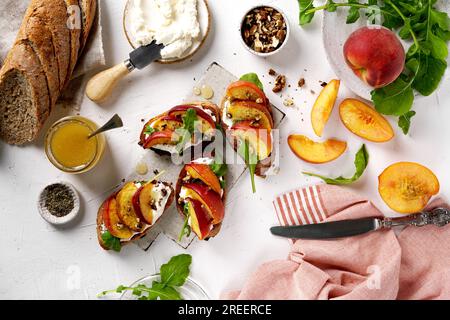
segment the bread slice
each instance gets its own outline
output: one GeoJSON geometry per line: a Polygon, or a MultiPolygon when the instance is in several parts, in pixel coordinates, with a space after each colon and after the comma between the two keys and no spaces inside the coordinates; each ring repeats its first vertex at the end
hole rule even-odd
{"type": "Polygon", "coordinates": [[[84,48],[87,41],[88,37],[96,16],[97,9],[98,3],[97,5],[97,0],[78,0],[81,9],[82,27],[80,38],[80,45],[79,56],[80,56],[84,48]]]}
{"type": "Polygon", "coordinates": [[[17,41],[27,40],[29,45],[31,46],[38,57],[45,73],[49,92],[50,94],[50,111],[56,103],[60,93],[58,64],[52,40],[52,34],[50,30],[38,16],[33,15],[31,10],[28,10],[26,17],[17,37],[17,41]]]}
{"type": "MultiPolygon", "coordinates": [[[[170,188],[171,192],[167,200],[163,213],[155,223],[151,226],[143,230],[143,232],[137,233],[129,240],[120,240],[121,246],[126,245],[145,236],[150,229],[158,222],[167,210],[171,205],[175,197],[175,193],[173,188],[167,181],[162,183],[170,188]]],[[[98,242],[101,247],[106,250],[110,250],[110,248],[105,245],[102,238],[103,230],[104,226],[103,217],[101,210],[103,203],[99,209],[97,214],[96,225],[97,223],[96,229],[98,242]]]]}
{"type": "Polygon", "coordinates": [[[79,6],[78,0],[64,0],[66,5],[67,19],[66,28],[67,26],[70,34],[70,54],[69,67],[68,72],[66,76],[65,85],[66,86],[70,80],[72,73],[75,68],[78,59],[78,55],[80,47],[80,37],[82,25],[81,13],[81,9],[79,6]],[[78,8],[71,10],[73,8],[78,8]]]}
{"type": "Polygon", "coordinates": [[[50,101],[45,74],[38,58],[27,41],[22,41],[15,44],[9,53],[0,72],[0,138],[10,144],[15,144],[19,145],[34,140],[43,123],[48,118],[50,101]]]}

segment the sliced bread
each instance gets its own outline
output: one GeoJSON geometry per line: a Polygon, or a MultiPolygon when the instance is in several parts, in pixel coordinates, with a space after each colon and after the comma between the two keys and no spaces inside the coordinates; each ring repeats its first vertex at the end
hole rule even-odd
{"type": "Polygon", "coordinates": [[[79,6],[78,0],[64,0],[66,7],[67,17],[67,21],[66,25],[70,33],[70,56],[69,67],[65,82],[65,87],[70,80],[72,73],[75,68],[78,59],[78,55],[80,47],[80,37],[82,25],[81,13],[81,9],[79,6]]]}
{"type": "Polygon", "coordinates": [[[41,65],[39,59],[28,42],[25,40],[15,44],[8,54],[5,63],[0,72],[0,138],[10,144],[22,144],[34,140],[43,123],[48,118],[50,101],[47,86],[46,78],[41,65]]]}
{"type": "Polygon", "coordinates": [[[79,54],[80,56],[87,41],[88,37],[96,16],[97,6],[97,0],[79,0],[79,4],[81,8],[82,28],[81,36],[80,41],[80,47],[79,54]]]}

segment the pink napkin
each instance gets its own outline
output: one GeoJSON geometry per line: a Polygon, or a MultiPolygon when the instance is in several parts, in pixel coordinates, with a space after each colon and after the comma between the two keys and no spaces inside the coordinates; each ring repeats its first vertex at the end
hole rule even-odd
{"type": "MultiPolygon", "coordinates": [[[[450,227],[425,226],[425,227],[406,227],[397,237],[392,230],[377,231],[358,236],[334,240],[295,240],[287,260],[272,261],[262,265],[253,273],[240,291],[229,292],[222,295],[222,299],[415,299],[450,299],[450,227]]],[[[382,216],[381,212],[368,200],[344,188],[323,184],[289,192],[275,198],[273,203],[280,225],[294,225],[377,216],[382,216]]],[[[429,208],[440,206],[449,207],[438,199],[430,204],[429,208]]]]}

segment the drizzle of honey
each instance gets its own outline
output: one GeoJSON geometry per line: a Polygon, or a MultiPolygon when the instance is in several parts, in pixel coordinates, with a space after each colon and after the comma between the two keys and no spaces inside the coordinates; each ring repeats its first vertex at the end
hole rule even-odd
{"type": "Polygon", "coordinates": [[[92,133],[92,130],[84,123],[77,121],[70,121],[60,125],[53,134],[50,144],[52,155],[58,163],[67,168],[76,168],[88,166],[95,158],[97,151],[97,138],[95,137],[88,139],[88,135],[92,133]]]}

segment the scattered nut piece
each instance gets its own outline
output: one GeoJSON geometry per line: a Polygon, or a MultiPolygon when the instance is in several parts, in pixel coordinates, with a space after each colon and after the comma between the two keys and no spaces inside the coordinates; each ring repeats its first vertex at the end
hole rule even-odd
{"type": "Polygon", "coordinates": [[[298,87],[303,87],[305,84],[305,79],[304,78],[300,78],[298,82],[298,87]]]}
{"type": "Polygon", "coordinates": [[[268,74],[272,76],[276,76],[277,74],[277,72],[273,69],[269,69],[268,74]]]}
{"type": "Polygon", "coordinates": [[[284,106],[289,107],[294,105],[294,102],[292,98],[286,98],[283,102],[284,106]]]}
{"type": "Polygon", "coordinates": [[[272,90],[275,93],[281,92],[285,87],[286,85],[286,77],[283,75],[278,75],[275,81],[274,86],[272,90]]]}
{"type": "Polygon", "coordinates": [[[327,82],[321,81],[321,84],[319,84],[323,87],[325,87],[327,84],[327,82]]]}

